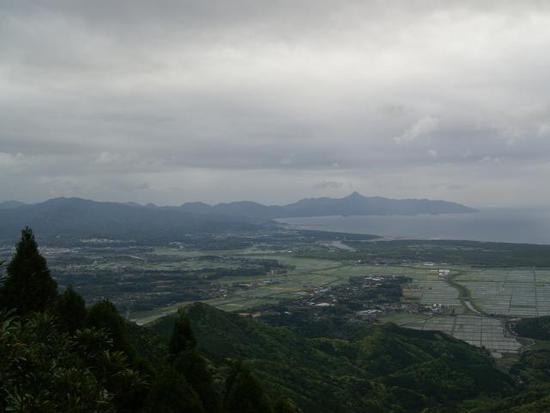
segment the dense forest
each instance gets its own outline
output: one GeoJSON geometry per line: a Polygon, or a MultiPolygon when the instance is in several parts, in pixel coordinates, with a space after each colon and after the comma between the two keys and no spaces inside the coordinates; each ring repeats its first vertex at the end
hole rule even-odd
{"type": "Polygon", "coordinates": [[[526,351],[506,372],[497,366],[488,352],[439,332],[407,330],[391,324],[366,326],[348,337],[308,337],[286,327],[277,327],[198,303],[188,306],[148,327],[140,327],[122,318],[113,304],[105,300],[87,307],[82,297],[70,287],[60,292],[29,228],[25,228],[11,261],[6,264],[0,292],[0,411],[33,412],[185,412],[215,413],[344,412],[515,412],[547,412],[550,405],[550,351],[526,351]]]}

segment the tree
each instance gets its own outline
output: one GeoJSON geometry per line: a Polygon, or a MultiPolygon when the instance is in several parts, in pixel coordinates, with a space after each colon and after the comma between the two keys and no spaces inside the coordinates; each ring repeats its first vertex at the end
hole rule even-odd
{"type": "Polygon", "coordinates": [[[121,317],[116,308],[109,300],[104,300],[95,304],[89,308],[86,321],[86,325],[89,327],[105,330],[113,341],[113,349],[124,352],[130,359],[134,359],[135,353],[129,342],[125,319],[121,317]]]}
{"type": "Polygon", "coordinates": [[[178,310],[177,318],[173,330],[169,345],[169,352],[172,357],[176,357],[179,353],[195,349],[196,345],[196,341],[192,332],[189,318],[182,308],[178,310]]]}
{"type": "Polygon", "coordinates": [[[7,276],[3,285],[0,291],[1,306],[10,309],[16,309],[17,314],[21,315],[25,315],[31,312],[43,312],[53,304],[57,295],[57,284],[50,274],[46,260],[40,253],[32,231],[29,227],[25,227],[22,231],[21,238],[17,245],[15,253],[7,268],[7,276]]]}
{"type": "Polygon", "coordinates": [[[116,319],[108,305],[101,305],[99,310],[92,314],[96,323],[92,326],[78,330],[74,334],[74,340],[77,344],[75,349],[83,360],[83,364],[91,370],[105,388],[112,396],[112,402],[117,412],[122,413],[140,411],[147,396],[149,385],[149,377],[141,372],[134,362],[134,350],[129,346],[130,356],[127,350],[121,349],[119,333],[116,333],[117,341],[113,337],[113,328],[118,329],[116,319]]]}
{"type": "Polygon", "coordinates": [[[220,399],[216,390],[214,384],[207,362],[196,349],[196,342],[191,327],[189,318],[184,309],[180,308],[178,311],[171,338],[169,344],[169,351],[172,364],[177,372],[182,375],[202,402],[204,409],[210,413],[217,413],[220,409],[220,399]]]}
{"type": "Polygon", "coordinates": [[[78,329],[83,328],[86,320],[87,313],[83,297],[79,294],[70,285],[56,301],[55,310],[61,328],[69,333],[73,333],[78,329]]]}
{"type": "Polygon", "coordinates": [[[171,367],[168,367],[160,372],[153,384],[148,398],[146,411],[153,413],[159,412],[168,413],[207,413],[197,395],[181,374],[171,367]]]}
{"type": "Polygon", "coordinates": [[[53,317],[46,313],[34,313],[22,318],[16,317],[0,312],[0,395],[0,411],[53,413],[58,412],[114,412],[110,394],[106,390],[97,376],[83,364],[82,354],[74,350],[75,344],[68,334],[59,334],[53,317]]]}
{"type": "Polygon", "coordinates": [[[179,354],[173,364],[178,373],[182,374],[189,385],[190,385],[201,401],[206,411],[210,413],[215,413],[220,411],[221,403],[221,399],[216,388],[207,360],[196,350],[189,350],[179,354]]]}
{"type": "Polygon", "coordinates": [[[228,413],[273,413],[271,405],[261,385],[248,369],[239,361],[233,366],[226,383],[226,392],[224,402],[224,410],[228,413]]]}

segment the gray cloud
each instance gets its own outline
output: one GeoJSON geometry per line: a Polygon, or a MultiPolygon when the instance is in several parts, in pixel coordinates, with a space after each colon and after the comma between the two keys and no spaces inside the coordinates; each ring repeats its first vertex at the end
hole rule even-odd
{"type": "Polygon", "coordinates": [[[550,3],[537,1],[278,1],[85,1],[4,1],[0,7],[0,168],[0,199],[17,198],[29,201],[60,195],[172,203],[198,199],[213,201],[244,198],[283,203],[306,195],[341,194],[353,188],[371,195],[437,197],[476,204],[549,203],[549,195],[538,189],[546,183],[550,159],[550,104],[548,71],[550,67],[550,3]],[[521,185],[522,198],[518,198],[515,185],[521,185]]]}
{"type": "Polygon", "coordinates": [[[343,188],[345,184],[343,182],[333,181],[324,181],[318,183],[314,185],[314,189],[328,190],[332,190],[339,189],[343,188]]]}

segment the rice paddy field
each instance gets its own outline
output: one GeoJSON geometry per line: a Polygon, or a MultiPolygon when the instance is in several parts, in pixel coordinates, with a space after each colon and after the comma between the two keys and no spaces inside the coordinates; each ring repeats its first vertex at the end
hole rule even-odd
{"type": "Polygon", "coordinates": [[[456,278],[456,281],[465,286],[470,292],[472,298],[482,310],[488,314],[503,315],[513,317],[529,317],[550,315],[550,269],[526,268],[513,268],[509,269],[488,269],[472,271],[456,278]]]}
{"type": "MultiPolygon", "coordinates": [[[[165,271],[168,275],[188,271],[206,271],[217,269],[237,270],[234,274],[217,279],[220,288],[230,293],[202,300],[226,311],[245,311],[254,307],[294,299],[313,293],[316,289],[347,282],[352,276],[406,276],[412,280],[404,286],[402,301],[430,306],[437,304],[442,310],[439,315],[432,312],[390,313],[382,317],[380,321],[391,321],[406,327],[424,330],[440,330],[473,345],[487,348],[496,356],[520,351],[522,344],[506,329],[506,320],[514,318],[550,315],[550,268],[478,268],[446,264],[425,263],[401,265],[367,265],[358,261],[300,257],[288,251],[253,248],[231,251],[193,251],[170,247],[157,247],[146,249],[114,250],[108,254],[103,250],[45,251],[55,271],[61,269],[70,274],[79,274],[84,281],[88,273],[99,281],[139,274],[157,274],[161,281],[165,271]],[[239,269],[254,263],[254,258],[275,260],[288,269],[282,273],[249,275],[237,273],[239,269]],[[251,288],[231,288],[241,283],[251,288]]],[[[187,302],[179,300],[144,311],[132,311],[128,317],[142,324],[172,312],[187,302]]],[[[139,297],[147,295],[148,289],[159,287],[150,278],[144,277],[143,291],[131,292],[139,297]]]]}
{"type": "Polygon", "coordinates": [[[507,329],[505,323],[508,318],[550,314],[550,269],[515,268],[495,269],[478,269],[464,266],[442,265],[365,265],[354,263],[293,257],[289,254],[247,255],[262,258],[273,258],[295,267],[288,275],[279,278],[280,284],[263,286],[250,290],[240,292],[231,298],[223,300],[214,300],[210,303],[227,311],[236,311],[254,306],[302,295],[314,288],[347,281],[350,276],[371,275],[386,276],[399,275],[411,278],[411,282],[405,286],[403,301],[420,303],[429,306],[436,304],[444,306],[444,315],[405,313],[388,314],[382,321],[391,321],[408,328],[441,331],[475,346],[486,348],[496,357],[521,351],[522,345],[507,329]],[[449,272],[447,278],[440,275],[441,269],[449,272]]]}
{"type": "MultiPolygon", "coordinates": [[[[435,304],[442,306],[442,314],[420,313],[392,313],[381,318],[383,322],[390,321],[402,326],[415,329],[441,331],[473,345],[486,348],[496,357],[520,351],[522,344],[506,329],[506,320],[515,317],[526,317],[550,314],[550,269],[516,268],[477,268],[444,264],[390,265],[367,265],[354,262],[343,262],[313,258],[296,257],[292,253],[250,250],[235,252],[234,256],[249,258],[274,259],[293,268],[287,274],[270,277],[271,283],[259,283],[253,288],[236,291],[231,296],[205,301],[225,311],[244,311],[253,307],[268,304],[274,304],[282,300],[296,298],[311,293],[314,289],[346,282],[352,276],[370,275],[385,276],[406,276],[412,280],[405,286],[403,301],[431,306],[435,304]],[[442,269],[448,276],[440,275],[442,269]]],[[[135,314],[136,321],[146,322],[176,310],[176,305],[141,314],[135,314]]],[[[229,277],[221,283],[261,281],[265,277],[229,277]]],[[[185,256],[195,255],[186,251],[185,256]]],[[[158,252],[163,255],[167,251],[158,252]]]]}
{"type": "Polygon", "coordinates": [[[416,271],[407,273],[414,279],[411,283],[404,288],[404,299],[408,301],[415,301],[425,305],[440,304],[447,307],[455,313],[460,314],[464,313],[465,309],[459,299],[459,294],[458,290],[450,285],[439,277],[438,270],[430,270],[425,268],[415,267],[416,271]]]}
{"type": "MultiPolygon", "coordinates": [[[[238,283],[255,283],[253,288],[234,291],[231,295],[224,298],[216,298],[203,301],[225,311],[244,311],[256,306],[278,303],[282,300],[295,299],[311,293],[316,289],[347,282],[350,277],[357,276],[375,275],[382,276],[403,275],[413,278],[421,278],[425,276],[425,269],[413,267],[364,265],[351,262],[342,262],[312,258],[295,257],[291,254],[273,253],[247,253],[237,255],[243,258],[268,259],[274,259],[283,265],[293,267],[286,274],[270,276],[248,277],[226,277],[218,281],[223,285],[238,283]]],[[[170,306],[158,308],[151,311],[136,313],[132,314],[131,318],[141,324],[151,321],[161,316],[175,311],[178,306],[186,303],[180,303],[170,306]]]]}
{"type": "Polygon", "coordinates": [[[485,316],[465,315],[459,315],[455,316],[439,316],[429,317],[423,320],[410,322],[404,326],[421,330],[435,330],[444,332],[456,338],[464,341],[472,345],[487,348],[495,357],[500,357],[505,353],[515,353],[520,350],[521,344],[505,328],[502,320],[485,316]]]}
{"type": "Polygon", "coordinates": [[[396,316],[390,315],[384,319],[405,327],[422,330],[434,330],[441,331],[476,346],[486,348],[496,357],[500,357],[504,354],[517,353],[523,346],[518,340],[506,327],[506,321],[515,318],[532,317],[542,315],[550,315],[550,269],[528,268],[494,268],[482,269],[447,266],[450,271],[450,282],[435,271],[427,271],[424,276],[417,276],[404,291],[404,300],[415,301],[424,304],[440,304],[451,309],[453,314],[431,315],[427,314],[421,319],[418,314],[396,316]]]}

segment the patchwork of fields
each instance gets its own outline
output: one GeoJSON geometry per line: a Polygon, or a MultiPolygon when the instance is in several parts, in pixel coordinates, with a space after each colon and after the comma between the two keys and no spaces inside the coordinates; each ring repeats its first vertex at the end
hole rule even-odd
{"type": "Polygon", "coordinates": [[[424,305],[440,304],[457,314],[463,314],[465,310],[459,299],[459,292],[449,284],[445,282],[432,270],[425,270],[418,273],[410,273],[414,281],[408,287],[404,289],[404,295],[406,300],[417,301],[424,305]]]}
{"type": "MultiPolygon", "coordinates": [[[[383,316],[381,321],[391,321],[408,328],[442,331],[476,346],[487,348],[494,356],[499,357],[504,353],[514,353],[519,351],[522,345],[506,328],[505,319],[509,317],[520,317],[550,314],[550,269],[517,268],[499,269],[478,269],[465,266],[446,265],[441,267],[422,265],[365,265],[359,263],[297,257],[289,253],[262,251],[234,252],[235,256],[250,259],[272,259],[292,268],[287,274],[269,277],[272,282],[257,285],[253,288],[234,291],[231,296],[206,300],[210,304],[227,311],[240,311],[257,306],[276,303],[281,300],[296,298],[310,293],[315,289],[346,282],[350,276],[374,275],[379,276],[406,276],[412,280],[404,289],[404,302],[415,302],[429,306],[437,305],[442,308],[441,314],[396,313],[383,316]],[[451,281],[439,274],[440,269],[449,270],[451,281]]],[[[157,309],[150,312],[134,314],[133,318],[140,322],[146,322],[176,309],[177,305],[157,309]]],[[[259,280],[266,277],[235,277],[220,279],[221,284],[259,280]]]]}
{"type": "Polygon", "coordinates": [[[463,276],[457,277],[456,281],[465,286],[471,293],[472,298],[485,313],[490,314],[517,317],[529,317],[550,315],[550,269],[517,268],[517,269],[492,269],[473,271],[463,276]]]}
{"type": "Polygon", "coordinates": [[[442,331],[456,338],[475,346],[487,348],[494,355],[498,357],[503,353],[512,353],[516,352],[521,348],[521,344],[512,336],[507,332],[501,320],[484,316],[464,315],[456,316],[434,316],[421,321],[410,322],[406,327],[423,330],[435,330],[442,331]]]}
{"type": "MultiPolygon", "coordinates": [[[[414,274],[420,277],[423,271],[413,268],[406,268],[398,266],[382,266],[360,265],[356,263],[297,257],[279,252],[270,253],[265,251],[258,253],[248,251],[244,253],[235,253],[235,255],[245,259],[276,259],[280,264],[291,268],[287,273],[268,276],[242,277],[238,276],[226,277],[218,281],[222,286],[238,283],[254,284],[253,288],[245,288],[232,291],[229,296],[210,299],[203,301],[225,311],[243,311],[258,306],[270,304],[276,304],[280,301],[294,299],[311,294],[315,290],[347,282],[352,276],[377,275],[384,276],[414,274]]],[[[161,316],[175,311],[178,306],[186,303],[178,303],[167,307],[163,307],[150,311],[132,313],[130,318],[141,324],[151,321],[161,316]]]]}
{"type": "MultiPolygon", "coordinates": [[[[461,266],[446,266],[454,282],[448,282],[446,278],[440,276],[438,267],[420,265],[367,265],[355,263],[296,257],[289,253],[248,251],[237,255],[244,258],[275,259],[283,265],[293,267],[287,274],[270,278],[274,283],[259,284],[254,288],[236,291],[229,297],[207,300],[208,303],[227,311],[241,311],[249,308],[307,295],[314,289],[345,282],[352,276],[372,275],[383,276],[406,276],[413,280],[404,288],[404,302],[416,302],[429,306],[436,304],[443,308],[442,314],[396,313],[382,317],[382,321],[391,321],[408,328],[442,331],[476,346],[485,347],[497,358],[504,353],[518,352],[522,344],[506,329],[504,317],[536,316],[550,313],[550,270],[522,268],[514,269],[477,269],[461,266]],[[464,302],[466,293],[468,302],[464,302]]],[[[177,305],[133,316],[141,323],[175,310],[177,305]]],[[[221,283],[249,281],[266,277],[229,277],[221,283]]]]}
{"type": "MultiPolygon", "coordinates": [[[[448,308],[453,314],[427,315],[421,320],[417,315],[409,317],[405,315],[396,320],[397,324],[413,329],[442,331],[476,346],[487,348],[494,356],[499,357],[504,353],[517,353],[523,346],[512,333],[507,330],[505,323],[508,318],[533,316],[550,314],[550,270],[525,268],[507,269],[474,269],[466,267],[456,267],[450,266],[451,283],[444,277],[440,277],[437,271],[427,270],[425,276],[416,278],[405,291],[405,300],[416,300],[424,304],[439,304],[448,308]]],[[[394,321],[391,316],[387,321],[394,321]]]]}
{"type": "MultiPolygon", "coordinates": [[[[62,286],[71,283],[93,303],[94,297],[107,297],[123,308],[130,318],[140,323],[145,323],[176,310],[178,306],[199,299],[227,311],[245,311],[252,308],[307,296],[317,290],[345,282],[354,276],[405,276],[412,280],[404,288],[403,302],[423,304],[441,309],[439,315],[432,312],[405,312],[385,314],[380,318],[409,328],[442,331],[476,346],[483,346],[497,356],[519,350],[522,346],[506,328],[505,321],[510,318],[550,315],[550,268],[478,268],[445,264],[371,265],[355,260],[344,260],[298,257],[293,252],[252,247],[247,249],[219,251],[194,251],[171,246],[161,247],[152,247],[43,249],[53,270],[62,286]],[[137,303],[149,303],[150,308],[139,309],[137,303]]],[[[2,256],[8,257],[12,250],[4,250],[2,256]]]]}

